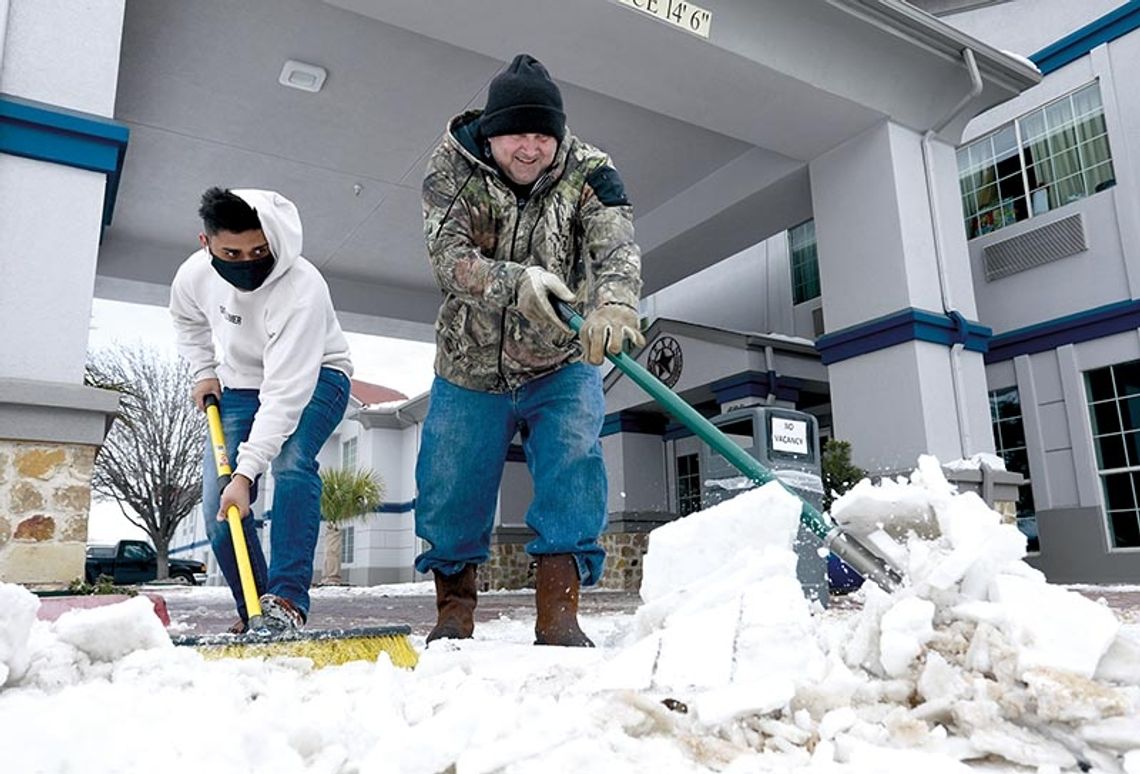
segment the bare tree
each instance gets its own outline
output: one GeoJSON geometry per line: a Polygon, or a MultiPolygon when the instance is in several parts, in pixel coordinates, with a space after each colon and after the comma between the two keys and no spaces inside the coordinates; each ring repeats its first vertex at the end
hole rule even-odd
{"type": "Polygon", "coordinates": [[[158,555],[157,578],[168,578],[168,550],[175,530],[201,499],[204,428],[202,417],[190,399],[191,376],[184,361],[167,358],[145,345],[100,351],[91,355],[87,370],[87,383],[117,389],[122,395],[119,415],[96,458],[91,487],[99,494],[116,501],[124,517],[147,533],[158,555]]]}

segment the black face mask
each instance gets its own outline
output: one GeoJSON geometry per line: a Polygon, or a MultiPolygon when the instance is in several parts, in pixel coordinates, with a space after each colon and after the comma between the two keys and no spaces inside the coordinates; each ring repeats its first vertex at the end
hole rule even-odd
{"type": "Polygon", "coordinates": [[[226,261],[211,252],[212,266],[223,279],[240,290],[249,291],[255,290],[263,284],[271,272],[275,263],[275,257],[271,254],[264,257],[248,261],[226,261]]]}

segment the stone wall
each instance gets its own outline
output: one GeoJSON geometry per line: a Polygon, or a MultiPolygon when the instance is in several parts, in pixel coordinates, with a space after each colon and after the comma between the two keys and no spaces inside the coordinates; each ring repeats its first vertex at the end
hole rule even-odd
{"type": "Polygon", "coordinates": [[[524,543],[514,542],[494,542],[491,547],[488,561],[478,568],[478,582],[481,591],[500,589],[514,589],[535,588],[534,565],[534,558],[527,554],[524,543]]]}
{"type": "Polygon", "coordinates": [[[604,589],[637,592],[640,588],[643,568],[642,561],[647,549],[649,535],[645,532],[616,532],[603,534],[600,541],[607,553],[606,568],[598,587],[604,589]]]}
{"type": "MultiPolygon", "coordinates": [[[[597,588],[609,590],[636,591],[640,588],[642,573],[642,560],[647,548],[648,532],[607,532],[601,536],[600,542],[607,552],[604,574],[597,588]]],[[[512,537],[498,537],[492,544],[488,561],[479,567],[478,578],[480,590],[535,588],[534,558],[525,552],[525,541],[520,542],[512,537]]]]}
{"type": "Polygon", "coordinates": [[[77,444],[21,442],[0,439],[0,581],[47,587],[65,586],[74,579],[83,578],[88,516],[91,499],[90,484],[96,446],[77,444]]]}

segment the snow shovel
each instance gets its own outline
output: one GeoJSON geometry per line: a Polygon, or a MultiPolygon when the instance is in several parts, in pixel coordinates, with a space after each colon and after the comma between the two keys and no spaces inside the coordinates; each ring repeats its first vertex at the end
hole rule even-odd
{"type": "MultiPolygon", "coordinates": [[[[174,644],[196,647],[207,658],[284,657],[307,657],[318,667],[358,660],[375,660],[381,652],[387,653],[395,666],[413,668],[419,657],[409,642],[410,626],[396,626],[325,630],[296,630],[283,633],[272,633],[265,623],[253,574],[249,551],[242,527],[242,516],[237,506],[231,506],[226,514],[239,571],[241,589],[248,616],[247,632],[240,634],[225,634],[182,636],[174,638],[174,644]]],[[[217,398],[208,394],[204,401],[220,491],[229,483],[232,472],[228,458],[217,398]]]]}
{"type": "MultiPolygon", "coordinates": [[[[679,397],[637,362],[624,353],[613,355],[606,350],[606,357],[622,372],[693,433],[707,443],[743,474],[760,485],[779,479],[774,473],[732,441],[713,424],[679,397]]],[[[824,546],[866,578],[871,580],[887,591],[893,591],[902,584],[902,575],[884,559],[833,522],[830,517],[796,495],[802,504],[800,518],[802,523],[821,540],[824,546]]],[[[576,332],[580,330],[584,320],[569,304],[556,298],[550,297],[560,317],[576,332]]],[[[785,489],[795,495],[793,491],[781,482],[785,489]]]]}

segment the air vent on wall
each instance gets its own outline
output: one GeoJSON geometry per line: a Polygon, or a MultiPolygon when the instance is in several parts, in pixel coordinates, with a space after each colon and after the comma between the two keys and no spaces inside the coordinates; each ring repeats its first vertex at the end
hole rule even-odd
{"type": "Polygon", "coordinates": [[[819,337],[823,335],[825,330],[824,326],[823,311],[821,306],[812,309],[812,316],[813,334],[815,337],[819,337]]]}
{"type": "Polygon", "coordinates": [[[1088,250],[1081,213],[1073,215],[1005,240],[984,247],[985,271],[987,282],[1005,277],[1088,250]]]}

